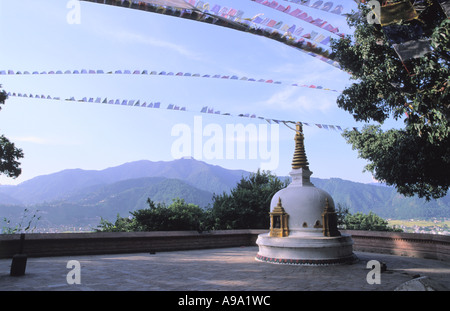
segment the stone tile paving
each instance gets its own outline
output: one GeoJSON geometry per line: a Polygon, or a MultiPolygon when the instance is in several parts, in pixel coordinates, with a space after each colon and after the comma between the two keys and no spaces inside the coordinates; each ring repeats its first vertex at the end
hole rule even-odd
{"type": "Polygon", "coordinates": [[[257,247],[242,247],[236,248],[165,252],[150,254],[146,253],[85,256],[28,258],[25,276],[15,277],[9,276],[11,259],[0,259],[0,291],[7,291],[389,291],[418,276],[426,276],[443,286],[439,289],[450,290],[450,262],[370,253],[355,252],[359,259],[357,263],[349,265],[323,266],[302,266],[273,264],[256,261],[257,247]],[[381,274],[381,284],[369,284],[366,279],[369,270],[366,266],[367,262],[374,259],[387,264],[387,271],[381,274]],[[71,269],[66,267],[68,260],[78,260],[81,266],[81,284],[68,285],[66,278],[71,269]]]}

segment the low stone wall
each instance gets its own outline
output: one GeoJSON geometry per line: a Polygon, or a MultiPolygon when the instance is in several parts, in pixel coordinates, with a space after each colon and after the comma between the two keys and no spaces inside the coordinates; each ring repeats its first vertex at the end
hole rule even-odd
{"type": "MultiPolygon", "coordinates": [[[[142,232],[110,233],[71,233],[49,234],[26,234],[22,251],[30,257],[89,255],[124,253],[152,252],[216,248],[248,246],[255,246],[258,234],[268,232],[268,230],[225,230],[199,233],[194,231],[142,232]]],[[[353,250],[358,251],[371,252],[450,261],[450,236],[425,234],[400,233],[350,230],[341,230],[342,233],[351,234],[354,243],[353,250]]],[[[20,246],[20,234],[14,235],[0,235],[0,258],[10,258],[19,252],[20,246]]]]}
{"type": "MultiPolygon", "coordinates": [[[[268,230],[224,230],[222,231],[216,231],[200,233],[193,231],[142,232],[125,232],[74,233],[40,234],[34,233],[25,235],[25,239],[23,245],[23,253],[31,257],[108,254],[121,253],[151,252],[199,249],[233,247],[255,245],[258,233],[266,232],[268,230]]],[[[18,253],[20,249],[20,234],[13,235],[0,235],[0,258],[9,258],[18,253]]]]}
{"type": "Polygon", "coordinates": [[[415,233],[382,232],[372,231],[347,230],[339,230],[343,233],[351,234],[354,244],[353,249],[356,251],[371,252],[389,254],[412,257],[450,261],[450,236],[429,234],[415,233]]]}

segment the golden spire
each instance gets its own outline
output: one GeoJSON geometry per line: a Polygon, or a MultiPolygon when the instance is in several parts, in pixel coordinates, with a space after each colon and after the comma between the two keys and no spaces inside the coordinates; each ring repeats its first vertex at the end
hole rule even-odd
{"type": "Polygon", "coordinates": [[[299,121],[296,124],[296,134],[294,139],[295,141],[295,149],[292,164],[292,168],[295,169],[303,168],[305,169],[309,169],[309,164],[307,160],[305,151],[304,142],[304,137],[303,132],[302,125],[299,121]]]}

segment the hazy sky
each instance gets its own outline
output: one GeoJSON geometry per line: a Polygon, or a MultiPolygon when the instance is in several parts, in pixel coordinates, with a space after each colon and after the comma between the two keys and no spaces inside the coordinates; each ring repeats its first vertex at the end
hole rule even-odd
{"type": "MultiPolygon", "coordinates": [[[[7,92],[44,95],[63,99],[51,100],[10,96],[0,112],[0,132],[25,151],[22,164],[23,173],[17,180],[0,177],[0,184],[15,184],[39,175],[75,168],[98,170],[136,160],[169,161],[181,155],[190,155],[200,160],[228,168],[254,171],[259,168],[267,168],[279,175],[287,175],[290,170],[294,145],[294,131],[282,124],[277,127],[262,119],[237,117],[247,113],[271,119],[307,122],[313,126],[304,126],[306,151],[313,177],[324,178],[336,177],[361,182],[372,182],[371,174],[362,172],[365,164],[338,131],[321,129],[313,124],[339,125],[343,128],[363,126],[335,104],[338,92],[300,87],[291,85],[315,85],[339,91],[352,82],[347,73],[291,47],[271,39],[205,23],[125,8],[80,1],[80,9],[77,13],[69,0],[40,0],[0,1],[0,71],[31,72],[102,70],[106,73],[118,70],[172,72],[174,76],[119,74],[0,75],[0,83],[7,92]],[[142,103],[161,102],[160,109],[133,106],[64,101],[72,97],[78,99],[138,100],[142,103]],[[232,138],[227,131],[240,125],[253,132],[247,137],[232,138]],[[229,113],[234,116],[199,113],[204,106],[229,113]],[[241,77],[279,81],[280,84],[243,81],[241,77]],[[203,75],[235,76],[240,79],[217,79],[202,77],[203,75]],[[166,110],[169,104],[186,107],[186,111],[166,110]],[[239,140],[246,146],[245,154],[238,153],[239,140]],[[196,74],[201,77],[175,76],[178,72],[196,74]]],[[[289,15],[248,0],[218,0],[211,3],[243,11],[247,19],[261,13],[263,17],[304,28],[303,35],[310,29],[326,35],[331,34],[289,15]]],[[[280,0],[280,4],[300,9],[315,18],[321,18],[346,33],[351,33],[343,16],[280,0]]],[[[343,5],[345,13],[356,7],[353,0],[339,0],[332,3],[343,5]]]]}

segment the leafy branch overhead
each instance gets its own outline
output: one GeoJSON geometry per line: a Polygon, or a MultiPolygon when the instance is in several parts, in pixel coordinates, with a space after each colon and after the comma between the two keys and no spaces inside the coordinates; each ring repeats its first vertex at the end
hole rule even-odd
{"type": "MultiPolygon", "coordinates": [[[[347,16],[348,24],[355,29],[353,37],[348,36],[338,41],[332,41],[333,56],[350,75],[355,82],[345,89],[337,100],[337,105],[352,114],[355,120],[367,122],[374,121],[381,124],[390,118],[404,121],[404,128],[382,131],[381,125],[365,126],[361,132],[355,130],[344,132],[343,137],[359,151],[359,156],[369,161],[366,169],[372,173],[376,179],[397,187],[399,192],[408,196],[416,195],[428,199],[441,197],[446,194],[450,185],[450,105],[450,22],[438,1],[421,1],[425,3],[420,7],[414,7],[411,2],[412,17],[398,20],[384,18],[385,24],[369,23],[367,16],[372,12],[368,5],[360,4],[359,11],[347,16]]],[[[388,12],[381,10],[381,14],[389,17],[388,12]]]]}
{"type": "MultiPolygon", "coordinates": [[[[17,161],[24,156],[22,150],[15,147],[14,143],[10,142],[4,135],[0,135],[0,175],[5,174],[6,176],[16,178],[21,174],[20,162],[17,161]]],[[[8,98],[7,94],[4,90],[0,90],[0,104],[4,104],[7,98],[8,98]]],[[[0,108],[1,111],[1,105],[0,108]]]]}

